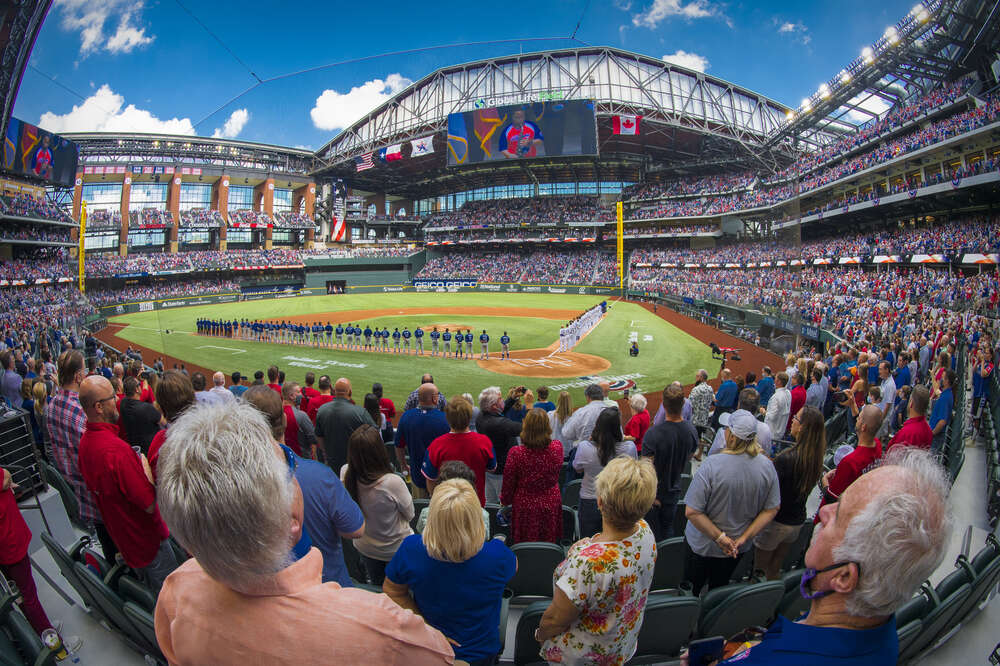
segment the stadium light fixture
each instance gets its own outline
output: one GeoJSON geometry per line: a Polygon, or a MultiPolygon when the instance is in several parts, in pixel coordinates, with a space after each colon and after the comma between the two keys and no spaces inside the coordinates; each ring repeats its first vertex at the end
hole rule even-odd
{"type": "Polygon", "coordinates": [[[801,107],[803,113],[809,113],[812,109],[811,101],[808,97],[802,100],[801,107]]]}
{"type": "Polygon", "coordinates": [[[868,65],[872,64],[874,60],[874,53],[871,47],[866,47],[862,50],[861,54],[863,61],[868,65]]]}
{"type": "Polygon", "coordinates": [[[926,7],[922,4],[918,4],[911,10],[911,14],[914,19],[921,23],[923,23],[927,21],[929,17],[929,14],[926,7]]]}
{"type": "Polygon", "coordinates": [[[796,115],[794,111],[790,109],[786,112],[786,122],[790,122],[794,119],[796,115]]]}
{"type": "Polygon", "coordinates": [[[840,82],[843,86],[851,82],[851,76],[849,72],[843,69],[840,74],[840,82]]]}
{"type": "Polygon", "coordinates": [[[821,98],[826,99],[830,98],[830,88],[826,83],[822,83],[819,87],[818,91],[821,98]]]}
{"type": "Polygon", "coordinates": [[[884,33],[884,37],[891,46],[896,46],[899,42],[899,35],[897,29],[893,26],[889,26],[884,33]]]}

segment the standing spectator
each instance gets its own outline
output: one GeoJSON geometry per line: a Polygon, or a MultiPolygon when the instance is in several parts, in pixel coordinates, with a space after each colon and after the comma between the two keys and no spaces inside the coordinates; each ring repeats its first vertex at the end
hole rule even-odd
{"type": "Polygon", "coordinates": [[[774,458],[774,467],[776,471],[780,490],[780,508],[773,521],[764,528],[754,539],[755,553],[755,569],[763,570],[768,580],[775,580],[786,555],[798,536],[806,516],[806,505],[809,495],[816,486],[823,472],[823,459],[826,448],[825,424],[822,413],[812,406],[804,406],[793,419],[791,434],[797,445],[788,448],[774,458]]]}
{"type": "Polygon", "coordinates": [[[225,387],[225,375],[221,372],[216,372],[213,376],[213,386],[209,391],[212,395],[216,396],[222,404],[228,404],[234,401],[234,394],[225,387]]]}
{"type": "Polygon", "coordinates": [[[169,533],[156,507],[156,493],[146,457],[133,451],[130,445],[117,435],[118,416],[113,389],[109,381],[101,376],[91,376],[82,382],[80,388],[80,403],[86,413],[87,425],[80,442],[79,462],[81,474],[89,490],[94,494],[104,520],[105,526],[128,566],[137,571],[144,582],[158,592],[168,574],[180,565],[168,540],[169,533]]]}
{"type": "Polygon", "coordinates": [[[467,465],[475,474],[475,486],[481,505],[485,506],[486,501],[485,486],[487,474],[496,468],[496,461],[492,444],[487,436],[470,431],[472,406],[463,396],[454,396],[445,408],[445,418],[450,431],[433,439],[428,446],[421,471],[414,470],[414,475],[425,477],[428,490],[432,492],[439,478],[439,471],[442,465],[448,461],[457,460],[467,465]]]}
{"type": "Polygon", "coordinates": [[[692,406],[692,423],[700,436],[708,427],[710,422],[710,413],[714,396],[712,389],[708,382],[708,372],[701,368],[696,374],[696,382],[689,393],[689,400],[692,406]]]}
{"type": "Polygon", "coordinates": [[[576,471],[584,474],[580,491],[579,521],[582,536],[593,536],[601,529],[601,515],[597,502],[595,479],[613,458],[624,455],[633,458],[637,458],[637,451],[633,442],[623,440],[620,422],[620,415],[617,409],[605,407],[602,403],[602,409],[593,428],[589,439],[580,441],[572,466],[576,471]]]}
{"type": "MultiPolygon", "coordinates": [[[[404,404],[403,412],[405,412],[416,407],[419,403],[419,385],[418,388],[411,392],[404,404]]],[[[421,386],[428,383],[433,384],[434,382],[432,375],[426,372],[421,379],[421,386]]],[[[439,392],[437,408],[443,412],[446,404],[446,399],[439,392]]]]}
{"type": "Polygon", "coordinates": [[[927,421],[926,414],[930,400],[928,388],[922,386],[915,386],[912,390],[907,405],[907,412],[908,418],[886,447],[886,452],[895,446],[910,446],[929,450],[932,445],[934,435],[927,421]]]}
{"type": "Polygon", "coordinates": [[[722,414],[735,410],[738,397],[739,389],[736,383],[731,377],[731,371],[728,369],[723,369],[721,375],[722,381],[715,395],[715,408],[712,418],[712,426],[717,429],[719,420],[722,414]]]}
{"type": "Polygon", "coordinates": [[[553,439],[560,441],[562,444],[565,459],[569,456],[573,443],[563,436],[562,430],[565,424],[570,417],[573,410],[571,397],[568,391],[562,391],[559,396],[556,407],[548,413],[553,439]]]}
{"type": "Polygon", "coordinates": [[[305,385],[301,387],[301,391],[303,398],[300,408],[307,413],[310,405],[309,402],[320,394],[318,390],[314,386],[316,379],[315,373],[311,371],[306,372],[304,377],[305,385]]]}
{"type": "MultiPolygon", "coordinates": [[[[740,394],[737,412],[747,412],[751,417],[760,411],[758,395],[754,389],[743,389],[740,394]]],[[[757,442],[763,453],[768,456],[772,455],[773,443],[770,428],[767,424],[754,418],[756,424],[757,442]]],[[[716,433],[713,443],[709,451],[709,456],[722,452],[726,448],[727,442],[725,433],[731,421],[731,417],[724,414],[720,420],[720,428],[716,433]]]]}
{"type": "Polygon", "coordinates": [[[73,489],[80,507],[80,520],[85,523],[93,523],[105,557],[109,561],[113,560],[118,551],[103,523],[96,501],[79,471],[79,445],[86,426],[86,416],[79,400],[80,383],[87,376],[82,353],[76,350],[70,350],[59,356],[58,363],[58,379],[59,387],[46,409],[45,419],[52,445],[52,458],[56,468],[73,489]]]}
{"type": "Polygon", "coordinates": [[[693,425],[682,418],[683,392],[679,387],[672,385],[664,389],[662,401],[666,414],[664,422],[652,427],[646,434],[641,451],[642,456],[650,459],[656,472],[657,480],[656,496],[651,509],[646,518],[658,542],[673,535],[673,521],[680,493],[680,479],[686,464],[698,449],[698,432],[693,425]]]}
{"type": "Polygon", "coordinates": [[[348,455],[348,440],[353,432],[362,425],[368,424],[375,427],[374,421],[368,412],[361,407],[353,404],[350,399],[352,394],[351,383],[345,378],[339,378],[334,385],[334,399],[324,405],[317,411],[315,432],[318,444],[323,448],[327,464],[336,471],[346,463],[348,455]]]}
{"type": "Polygon", "coordinates": [[[319,389],[315,396],[310,396],[308,407],[306,413],[315,426],[319,408],[334,399],[332,392],[332,384],[329,376],[323,374],[319,379],[318,385],[319,389]]]}
{"type": "MultiPolygon", "coordinates": [[[[38,597],[37,590],[32,574],[28,550],[32,535],[18,507],[14,492],[17,487],[10,472],[0,467],[0,570],[5,578],[15,583],[20,597],[19,605],[24,616],[39,635],[53,627],[38,597]]],[[[69,651],[77,651],[82,645],[82,640],[75,636],[63,638],[63,644],[69,651]]]]}
{"type": "Polygon", "coordinates": [[[933,404],[931,415],[929,423],[934,436],[932,447],[935,453],[940,452],[945,443],[947,428],[951,421],[954,404],[953,392],[952,388],[956,379],[956,373],[950,369],[944,369],[937,384],[939,393],[933,404]]]}
{"type": "Polygon", "coordinates": [[[386,571],[383,590],[397,604],[418,614],[454,642],[456,658],[477,666],[494,664],[502,646],[498,632],[502,599],[505,587],[515,574],[517,563],[514,553],[499,540],[486,540],[481,514],[482,510],[470,484],[461,478],[441,482],[435,490],[430,503],[427,522],[422,534],[408,536],[397,550],[386,571]]]}
{"type": "Polygon", "coordinates": [[[312,425],[308,418],[301,410],[297,409],[297,404],[301,402],[302,397],[299,385],[295,382],[286,382],[282,385],[281,400],[282,410],[285,417],[285,425],[282,438],[283,443],[300,457],[313,458],[312,448],[315,441],[315,433],[312,425]]]}
{"type": "Polygon", "coordinates": [[[546,412],[549,412],[556,409],[556,405],[549,400],[549,388],[546,386],[541,386],[536,389],[538,400],[534,403],[533,408],[539,408],[546,412]]]}
{"type": "Polygon", "coordinates": [[[414,533],[408,522],[415,516],[412,498],[406,484],[392,469],[386,449],[376,428],[371,424],[362,424],[349,436],[348,451],[348,462],[341,468],[341,477],[352,498],[360,506],[365,518],[365,533],[355,542],[370,584],[381,586],[384,580],[386,566],[404,539],[414,533]]]}
{"type": "MultiPolygon", "coordinates": [[[[866,405],[859,413],[855,425],[858,441],[854,450],[840,461],[836,468],[827,472],[820,480],[824,493],[820,508],[829,503],[837,502],[842,493],[863,474],[876,467],[883,454],[883,447],[876,435],[881,426],[882,413],[877,405],[866,405]]],[[[818,513],[814,522],[818,522],[818,513]]]]}
{"type": "Polygon", "coordinates": [[[895,402],[897,387],[892,375],[891,364],[887,361],[881,361],[878,366],[882,401],[879,405],[883,412],[883,421],[887,430],[891,411],[895,402]]]}
{"type": "Polygon", "coordinates": [[[980,348],[975,355],[972,380],[973,390],[973,398],[972,415],[975,427],[978,432],[982,411],[989,405],[990,382],[994,367],[990,357],[990,351],[986,348],[980,348]]]}
{"type": "Polygon", "coordinates": [[[523,390],[515,387],[510,390],[508,394],[508,398],[513,400],[508,408],[504,411],[504,416],[513,421],[518,423],[522,423],[527,413],[528,407],[533,401],[533,395],[530,390],[523,390]]]}
{"type": "Polygon", "coordinates": [[[763,407],[767,407],[770,399],[774,394],[776,389],[775,382],[770,366],[764,366],[762,369],[762,376],[757,382],[757,390],[760,396],[760,402],[763,407]]]}
{"type": "Polygon", "coordinates": [[[384,430],[386,423],[380,407],[378,397],[373,393],[366,393],[363,403],[364,410],[370,415],[381,435],[384,430]]]}
{"type": "Polygon", "coordinates": [[[597,476],[595,492],[600,501],[601,513],[600,532],[575,542],[554,574],[553,599],[541,618],[535,637],[541,644],[541,656],[550,663],[598,663],[623,664],[635,653],[646,601],[654,570],[656,542],[651,530],[642,519],[655,497],[656,476],[649,462],[617,457],[597,476]]]}
{"type": "Polygon", "coordinates": [[[643,439],[650,426],[650,417],[647,407],[647,400],[641,393],[637,393],[630,397],[630,406],[633,412],[633,415],[626,424],[623,433],[635,443],[637,450],[642,450],[643,439]]]}
{"type": "Polygon", "coordinates": [[[22,378],[15,370],[15,359],[13,353],[8,350],[0,352],[0,366],[3,370],[2,383],[2,394],[10,407],[19,407],[21,402],[20,393],[22,378]]]}
{"type": "Polygon", "coordinates": [[[169,428],[184,411],[196,403],[194,390],[189,377],[178,370],[170,370],[165,373],[157,386],[156,401],[164,417],[166,428],[157,432],[150,445],[148,455],[149,463],[154,483],[157,478],[157,467],[161,449],[165,443],[169,428]]]}
{"type": "Polygon", "coordinates": [[[225,404],[217,395],[207,390],[207,381],[203,373],[199,372],[194,372],[190,377],[192,385],[195,391],[195,395],[196,401],[200,404],[225,404]]]}
{"type": "Polygon", "coordinates": [[[237,398],[241,398],[247,389],[248,387],[242,384],[242,380],[243,378],[240,372],[237,371],[232,373],[231,378],[232,384],[229,388],[229,391],[237,398]]]}
{"type": "Polygon", "coordinates": [[[597,384],[591,384],[586,387],[584,392],[587,402],[584,406],[576,410],[568,420],[563,424],[562,435],[564,441],[569,441],[571,450],[576,448],[581,441],[589,440],[599,415],[608,407],[603,403],[604,395],[601,387],[597,384]]]}
{"type": "MultiPolygon", "coordinates": [[[[463,479],[475,488],[476,482],[476,474],[470,467],[460,460],[450,460],[441,465],[436,486],[448,480],[455,479],[463,479]]],[[[428,507],[425,506],[418,516],[415,531],[421,534],[426,525],[428,514],[428,507]]],[[[490,513],[484,508],[480,508],[485,532],[485,538],[490,538],[490,513]]]]}
{"type": "Polygon", "coordinates": [[[805,387],[806,375],[803,371],[797,371],[795,375],[790,378],[792,383],[790,409],[782,436],[783,437],[790,427],[792,417],[806,404],[807,394],[805,387]]]}
{"type": "Polygon", "coordinates": [[[281,387],[279,380],[280,371],[277,366],[271,365],[267,370],[267,377],[268,381],[267,386],[280,395],[281,387]]]}
{"type": "Polygon", "coordinates": [[[806,400],[805,404],[821,411],[823,410],[826,402],[827,390],[824,380],[824,374],[821,368],[815,366],[812,371],[812,381],[806,392],[806,400]]]}
{"type": "Polygon", "coordinates": [[[496,460],[496,470],[486,473],[486,503],[498,503],[502,484],[502,475],[508,452],[516,443],[516,438],[521,433],[522,424],[505,417],[504,414],[514,402],[512,398],[504,400],[499,388],[494,386],[485,389],[479,394],[480,414],[476,423],[476,431],[490,439],[496,460]]]}
{"type": "Polygon", "coordinates": [[[761,452],[756,439],[756,421],[751,414],[738,411],[732,415],[726,434],[726,449],[720,454],[706,457],[695,473],[685,498],[688,522],[685,532],[687,558],[685,575],[692,584],[695,595],[699,594],[706,581],[710,589],[727,584],[740,559],[752,547],[753,539],[773,518],[780,506],[780,490],[774,466],[761,452]]]}
{"type": "Polygon", "coordinates": [[[395,439],[396,455],[399,468],[410,475],[413,488],[413,496],[420,499],[429,497],[425,477],[420,471],[425,459],[427,450],[433,440],[449,432],[449,425],[445,413],[438,409],[439,395],[437,387],[432,382],[421,386],[418,390],[418,406],[403,413],[399,421],[395,439]]]}
{"type": "Polygon", "coordinates": [[[233,665],[251,662],[290,666],[315,660],[317,655],[338,663],[407,664],[413,666],[451,664],[453,653],[445,638],[412,613],[403,612],[388,597],[322,583],[323,556],[315,549],[294,562],[288,557],[291,546],[299,541],[303,522],[302,496],[287,464],[276,453],[270,429],[263,416],[250,405],[239,403],[230,407],[200,407],[185,415],[173,426],[179,433],[175,444],[165,450],[159,489],[163,513],[183,547],[194,555],[169,578],[158,599],[155,618],[157,641],[169,662],[233,665]],[[308,618],[309,631],[300,630],[304,618],[308,618]],[[219,460],[232,462],[220,467],[219,460]]]}
{"type": "Polygon", "coordinates": [[[379,408],[384,418],[382,430],[383,441],[390,442],[394,440],[393,421],[396,416],[396,410],[393,401],[383,395],[383,384],[375,382],[372,387],[372,393],[378,398],[379,404],[379,408]]]}
{"type": "Polygon", "coordinates": [[[140,400],[140,390],[139,381],[134,377],[129,376],[124,379],[124,396],[120,405],[120,419],[121,434],[130,446],[139,446],[144,455],[149,455],[149,446],[160,429],[162,417],[158,407],[140,400]]]}
{"type": "MultiPolygon", "coordinates": [[[[347,492],[338,476],[325,464],[295,456],[290,459],[294,467],[294,476],[301,489],[303,501],[303,534],[308,535],[310,544],[319,549],[323,556],[323,582],[335,581],[343,587],[353,586],[344,561],[341,538],[356,539],[364,535],[364,518],[360,508],[347,492]]],[[[280,401],[270,387],[252,387],[246,392],[244,400],[260,412],[268,422],[274,444],[279,447],[285,434],[286,413],[284,396],[280,401]]],[[[287,383],[282,386],[283,393],[291,390],[292,383],[287,383]]]]}
{"type": "Polygon", "coordinates": [[[562,503],[558,480],[563,461],[563,451],[561,443],[551,438],[551,431],[546,413],[541,408],[534,408],[525,416],[521,434],[521,446],[514,447],[509,451],[500,500],[503,505],[512,506],[512,542],[544,542],[559,543],[562,535],[562,503]]]}

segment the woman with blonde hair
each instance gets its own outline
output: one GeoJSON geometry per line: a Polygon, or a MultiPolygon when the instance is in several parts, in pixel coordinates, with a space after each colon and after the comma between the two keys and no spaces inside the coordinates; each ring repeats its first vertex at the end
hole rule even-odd
{"type": "Polygon", "coordinates": [[[558,543],[562,534],[561,497],[558,481],[563,459],[563,448],[560,442],[552,439],[550,425],[546,414],[540,407],[530,410],[524,420],[521,435],[522,445],[511,449],[506,463],[500,499],[501,504],[512,506],[512,543],[529,542],[547,542],[558,543]]]}
{"type": "Polygon", "coordinates": [[[568,456],[573,445],[573,441],[563,441],[562,434],[562,428],[573,412],[572,400],[568,391],[561,391],[558,397],[555,410],[548,412],[548,415],[553,439],[562,441],[564,455],[564,459],[568,456]]]}
{"type": "Polygon", "coordinates": [[[440,631],[453,643],[456,658],[476,666],[493,664],[501,649],[498,631],[503,590],[516,572],[517,561],[511,550],[499,540],[486,540],[481,508],[475,488],[465,479],[449,479],[436,486],[430,502],[427,523],[422,534],[415,534],[404,539],[385,571],[383,591],[400,606],[422,615],[426,622],[440,631]]]}
{"type": "Polygon", "coordinates": [[[710,589],[727,584],[741,557],[752,548],[754,538],[775,516],[780,505],[780,488],[774,465],[762,452],[757,441],[757,421],[750,413],[738,410],[732,414],[726,434],[726,447],[721,453],[707,457],[697,469],[685,497],[687,524],[685,531],[686,551],[686,578],[691,582],[696,596],[707,581],[710,589]]]}
{"type": "Polygon", "coordinates": [[[541,643],[541,656],[550,663],[594,663],[623,664],[635,654],[646,600],[652,579],[656,556],[656,544],[653,532],[642,518],[654,503],[657,482],[656,473],[650,460],[619,457],[611,460],[596,477],[596,493],[601,516],[601,530],[595,535],[581,539],[570,548],[565,559],[555,570],[552,601],[542,616],[535,638],[541,643]]]}
{"type": "Polygon", "coordinates": [[[49,439],[45,416],[45,409],[49,399],[47,382],[37,378],[32,385],[33,404],[33,415],[38,424],[40,438],[37,443],[41,450],[45,459],[51,462],[53,460],[50,449],[51,447],[51,440],[49,439]]]}

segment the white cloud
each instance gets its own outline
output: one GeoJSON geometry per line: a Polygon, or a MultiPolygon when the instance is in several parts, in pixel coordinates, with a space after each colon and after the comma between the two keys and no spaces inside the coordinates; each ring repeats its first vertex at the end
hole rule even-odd
{"type": "MultiPolygon", "coordinates": [[[[848,103],[852,105],[876,115],[881,115],[890,108],[891,104],[880,97],[863,92],[851,99],[848,103]]],[[[849,121],[860,124],[866,123],[874,118],[866,113],[852,109],[848,111],[844,117],[849,121]]]]}
{"type": "Polygon", "coordinates": [[[373,79],[353,88],[346,94],[328,88],[318,97],[310,113],[314,126],[322,130],[334,130],[346,127],[411,84],[411,81],[397,73],[387,75],[385,79],[373,79]]]}
{"type": "Polygon", "coordinates": [[[61,25],[63,29],[78,33],[81,40],[80,55],[86,56],[103,50],[113,54],[130,52],[136,48],[150,44],[156,36],[146,34],[146,28],[139,25],[143,5],[143,1],[127,0],[56,0],[54,4],[62,13],[61,25]],[[112,33],[106,32],[105,25],[112,17],[118,17],[117,29],[112,33]]]}
{"type": "Polygon", "coordinates": [[[675,64],[695,71],[704,72],[709,68],[709,61],[706,57],[693,53],[687,52],[683,50],[679,50],[672,54],[664,55],[662,59],[667,62],[675,64]]]}
{"type": "Polygon", "coordinates": [[[811,36],[806,26],[800,22],[788,22],[790,21],[780,22],[775,21],[779,24],[778,33],[788,35],[794,40],[804,45],[808,45],[811,41],[811,36]]]}
{"type": "Polygon", "coordinates": [[[147,110],[140,109],[131,104],[125,105],[124,97],[115,92],[105,83],[92,95],[63,115],[52,112],[43,112],[38,124],[45,129],[54,133],[99,131],[118,132],[134,132],[193,135],[195,131],[191,120],[187,118],[160,119],[147,110]]]}
{"type": "Polygon", "coordinates": [[[613,5],[621,11],[627,11],[631,10],[633,4],[632,0],[613,0],[613,5]]]}
{"type": "Polygon", "coordinates": [[[692,0],[686,4],[681,0],[654,0],[647,10],[632,17],[633,26],[640,27],[656,28],[659,23],[665,19],[673,16],[677,16],[687,19],[706,18],[720,14],[718,9],[707,0],[692,0]]]}
{"type": "Polygon", "coordinates": [[[216,128],[213,133],[213,138],[236,138],[242,131],[249,119],[250,115],[246,108],[234,110],[221,128],[216,128]]]}

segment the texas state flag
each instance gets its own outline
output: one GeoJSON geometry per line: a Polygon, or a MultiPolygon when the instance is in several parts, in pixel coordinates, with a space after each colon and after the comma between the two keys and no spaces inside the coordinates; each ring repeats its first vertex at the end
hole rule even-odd
{"type": "Polygon", "coordinates": [[[403,159],[402,150],[402,144],[396,144],[390,146],[385,149],[385,160],[389,162],[403,159]]]}
{"type": "Polygon", "coordinates": [[[613,134],[620,135],[640,135],[639,124],[642,116],[632,115],[615,115],[612,119],[612,124],[613,134]]]}

